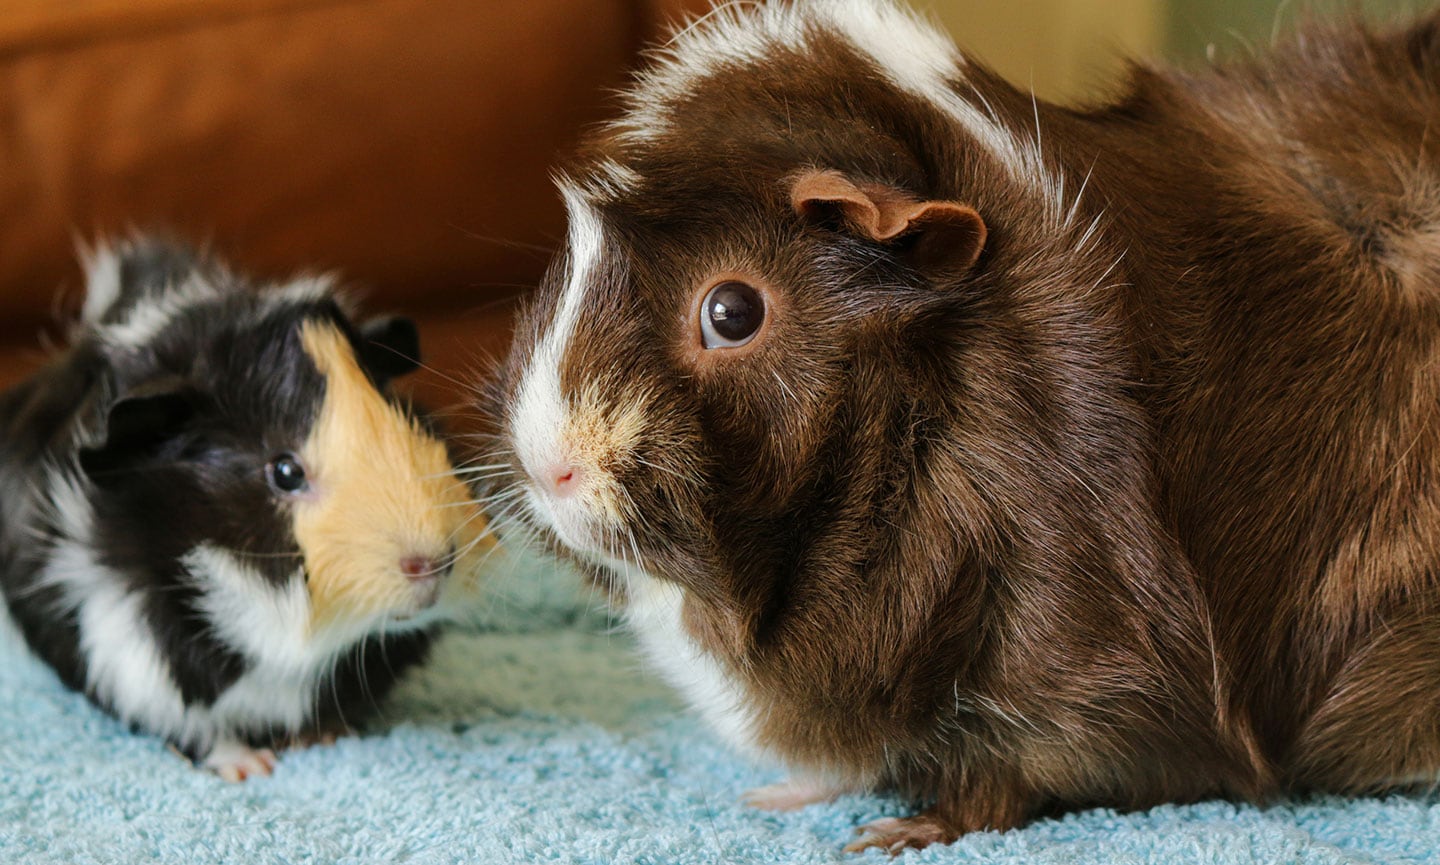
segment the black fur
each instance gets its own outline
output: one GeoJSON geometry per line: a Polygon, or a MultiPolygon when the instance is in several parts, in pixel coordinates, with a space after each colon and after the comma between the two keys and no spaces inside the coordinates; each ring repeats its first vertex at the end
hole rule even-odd
{"type": "MultiPolygon", "coordinates": [[[[93,535],[84,541],[96,561],[142,600],[142,614],[186,705],[211,706],[247,668],[246,658],[205,626],[198,588],[182,559],[202,544],[221,548],[249,564],[278,586],[295,579],[302,561],[285,504],[268,485],[264,468],[274,456],[298,450],[306,439],[325,395],[325,381],[302,346],[300,326],[309,319],[332,323],[347,335],[371,378],[379,385],[412,368],[419,346],[413,325],[395,317],[357,328],[332,296],[319,292],[288,298],[262,292],[190,248],[141,240],[120,253],[120,287],[112,303],[102,311],[89,309],[68,350],[35,376],[0,396],[0,582],[11,613],[34,652],[52,666],[64,682],[112,710],[88,683],[74,607],[57,588],[36,583],[49,561],[75,540],[52,511],[71,506],[52,500],[56,478],[67,477],[93,510],[93,535]],[[215,288],[212,296],[188,302],[141,345],[116,344],[106,331],[197,278],[215,288]]],[[[331,677],[316,682],[314,726],[357,718],[387,691],[400,673],[424,657],[429,631],[373,636],[338,659],[331,677]]],[[[269,729],[232,731],[255,746],[275,744],[269,729]]],[[[206,743],[172,740],[194,758],[206,743]]]]}

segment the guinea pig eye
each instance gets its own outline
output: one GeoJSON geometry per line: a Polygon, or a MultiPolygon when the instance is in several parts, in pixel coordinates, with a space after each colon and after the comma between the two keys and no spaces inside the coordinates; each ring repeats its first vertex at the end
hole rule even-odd
{"type": "Polygon", "coordinates": [[[267,479],[272,488],[284,494],[293,494],[305,491],[308,487],[305,469],[299,459],[292,454],[282,454],[272,459],[266,466],[267,479]]]}
{"type": "Polygon", "coordinates": [[[744,345],[752,340],[764,321],[765,305],[760,292],[750,285],[736,281],[728,281],[717,284],[709,291],[701,305],[700,320],[704,348],[731,348],[744,345]]]}

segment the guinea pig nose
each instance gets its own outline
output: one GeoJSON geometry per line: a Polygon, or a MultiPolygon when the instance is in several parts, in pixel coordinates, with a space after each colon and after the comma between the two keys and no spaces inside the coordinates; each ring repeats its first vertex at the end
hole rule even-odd
{"type": "Polygon", "coordinates": [[[581,469],[573,463],[567,462],[558,462],[549,466],[544,477],[550,482],[550,491],[557,496],[566,497],[572,494],[579,486],[579,482],[582,475],[581,469]]]}
{"type": "Polygon", "coordinates": [[[441,568],[435,560],[426,556],[412,555],[403,557],[400,561],[400,570],[408,579],[414,582],[420,582],[437,578],[441,573],[441,568]]]}

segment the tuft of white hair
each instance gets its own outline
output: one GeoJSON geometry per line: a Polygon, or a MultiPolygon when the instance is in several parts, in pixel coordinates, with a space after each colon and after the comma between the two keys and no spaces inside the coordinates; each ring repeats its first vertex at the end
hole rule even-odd
{"type": "MultiPolygon", "coordinates": [[[[720,72],[757,64],[779,51],[806,53],[820,33],[839,37],[863,56],[894,86],[933,105],[956,123],[999,161],[1012,179],[1041,194],[1058,222],[1064,208],[1063,183],[1043,160],[1038,115],[1034,131],[1009,129],[972,85],[975,103],[962,96],[967,61],[951,39],[937,26],[890,0],[795,0],[771,3],[729,2],[686,24],[667,43],[651,53],[651,62],[625,95],[626,112],[608,127],[623,144],[646,145],[673,129],[672,107],[701,81],[720,72]]],[[[620,186],[612,170],[594,192],[598,198],[612,197],[620,186]]]]}

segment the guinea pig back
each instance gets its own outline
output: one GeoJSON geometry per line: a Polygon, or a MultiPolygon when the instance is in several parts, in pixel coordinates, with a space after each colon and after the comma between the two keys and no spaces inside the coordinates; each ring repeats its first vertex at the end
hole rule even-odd
{"type": "Polygon", "coordinates": [[[457,479],[446,447],[425,420],[389,394],[387,383],[419,362],[415,327],[401,318],[354,321],[350,305],[325,278],[258,286],[186,247],[143,238],[91,255],[85,308],[66,351],[29,380],[0,396],[0,576],[10,611],[31,646],[70,685],[135,726],[164,736],[193,758],[233,780],[271,769],[274,746],[340,731],[362,718],[405,669],[422,658],[435,625],[473,585],[477,561],[490,541],[465,485],[457,479]]]}
{"type": "Polygon", "coordinates": [[[569,238],[523,322],[507,369],[488,397],[512,471],[495,500],[613,591],[646,654],[730,742],[789,763],[797,783],[756,793],[756,804],[786,808],[846,790],[886,786],[928,804],[920,816],[876,823],[852,848],[921,846],[976,829],[1012,827],[1054,807],[1138,807],[1215,795],[1258,798],[1286,788],[1366,792],[1440,772],[1440,607],[1435,351],[1440,334],[1440,201],[1436,16],[1394,33],[1317,29],[1260,59],[1185,75],[1137,66],[1122,98],[1088,111],[1049,106],[1013,88],[896,6],[875,0],[728,5],[678,34],[636,80],[619,119],[596,133],[560,185],[570,216],[569,238]]]}

